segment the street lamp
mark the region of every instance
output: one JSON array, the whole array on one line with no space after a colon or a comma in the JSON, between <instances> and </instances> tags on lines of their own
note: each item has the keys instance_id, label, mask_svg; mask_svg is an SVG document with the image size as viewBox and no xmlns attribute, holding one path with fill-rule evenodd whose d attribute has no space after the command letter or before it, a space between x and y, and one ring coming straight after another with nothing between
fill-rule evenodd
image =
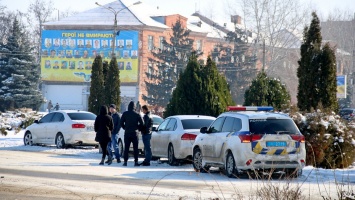
<instances>
[{"instance_id":1,"label":"street lamp","mask_svg":"<svg viewBox=\"0 0 355 200\"><path fill-rule=\"evenodd\" d=\"M97 2L95 2L95 4L108 10L113 13L115 17L114 20L114 29L112 41L111 47L112 45L112 58L115 54L114 51L115 47L115 43L117 30L117 17L118 13L122 12L121 11L126 9L132 6L136 5L141 4L141 1L138 1L134 3L133 4L123 8L119 10L115 10L115 9L111 7L107 7L102 5Z\"/></svg>"}]
</instances>

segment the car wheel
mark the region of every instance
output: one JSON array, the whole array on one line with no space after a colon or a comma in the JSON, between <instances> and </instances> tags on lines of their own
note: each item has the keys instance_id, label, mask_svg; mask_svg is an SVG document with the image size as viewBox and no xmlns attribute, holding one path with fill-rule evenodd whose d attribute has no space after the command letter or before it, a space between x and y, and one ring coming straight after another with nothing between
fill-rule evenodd
<instances>
[{"instance_id":1,"label":"car wheel","mask_svg":"<svg viewBox=\"0 0 355 200\"><path fill-rule=\"evenodd\" d=\"M287 175L287 177L292 178L297 178L301 176L302 176L302 169L298 169L298 168L296 169L290 169L286 172L289 172L285 175Z\"/></svg>"},{"instance_id":2,"label":"car wheel","mask_svg":"<svg viewBox=\"0 0 355 200\"><path fill-rule=\"evenodd\" d=\"M121 157L123 157L124 151L124 147L121 139L120 141L119 139L118 143L118 147L120 154Z\"/></svg>"},{"instance_id":3,"label":"car wheel","mask_svg":"<svg viewBox=\"0 0 355 200\"><path fill-rule=\"evenodd\" d=\"M168 148L168 164L172 166L176 166L178 164L178 160L175 158L174 153L174 148L172 144L170 144Z\"/></svg>"},{"instance_id":4,"label":"car wheel","mask_svg":"<svg viewBox=\"0 0 355 200\"><path fill-rule=\"evenodd\" d=\"M24 145L27 146L32 146L33 145L33 141L31 132L27 131L24 136Z\"/></svg>"},{"instance_id":5,"label":"car wheel","mask_svg":"<svg viewBox=\"0 0 355 200\"><path fill-rule=\"evenodd\" d=\"M209 168L208 166L202 166L203 161L202 160L202 154L200 149L199 148L195 148L193 151L193 158L192 158L194 170L197 172L205 173L208 172Z\"/></svg>"},{"instance_id":6,"label":"car wheel","mask_svg":"<svg viewBox=\"0 0 355 200\"><path fill-rule=\"evenodd\" d=\"M65 148L65 143L63 135L60 133L58 133L56 137L55 144L56 142L56 147L59 149Z\"/></svg>"},{"instance_id":7,"label":"car wheel","mask_svg":"<svg viewBox=\"0 0 355 200\"><path fill-rule=\"evenodd\" d=\"M235 161L232 153L230 151L227 155L227 157L225 167L225 171L227 176L230 177L237 177L237 171L235 165Z\"/></svg>"}]
</instances>

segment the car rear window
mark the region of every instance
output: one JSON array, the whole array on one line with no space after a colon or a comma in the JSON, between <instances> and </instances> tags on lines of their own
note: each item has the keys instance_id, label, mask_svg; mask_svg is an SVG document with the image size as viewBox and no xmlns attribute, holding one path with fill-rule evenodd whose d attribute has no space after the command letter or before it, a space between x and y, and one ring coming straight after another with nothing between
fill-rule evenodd
<instances>
[{"instance_id":1,"label":"car rear window","mask_svg":"<svg viewBox=\"0 0 355 200\"><path fill-rule=\"evenodd\" d=\"M298 134L300 133L297 127L292 120L293 119L250 119L249 122L250 133L255 134Z\"/></svg>"},{"instance_id":2,"label":"car rear window","mask_svg":"<svg viewBox=\"0 0 355 200\"><path fill-rule=\"evenodd\" d=\"M92 113L68 113L68 117L69 116L71 120L94 120L96 119L96 115Z\"/></svg>"},{"instance_id":3,"label":"car rear window","mask_svg":"<svg viewBox=\"0 0 355 200\"><path fill-rule=\"evenodd\" d=\"M185 120L181 120L182 124L184 129L199 129L203 127L207 127L211 125L211 123L215 120L211 119L183 119Z\"/></svg>"},{"instance_id":4,"label":"car rear window","mask_svg":"<svg viewBox=\"0 0 355 200\"><path fill-rule=\"evenodd\" d=\"M341 110L340 113L342 115L348 115L354 112L352 111L354 110Z\"/></svg>"}]
</instances>

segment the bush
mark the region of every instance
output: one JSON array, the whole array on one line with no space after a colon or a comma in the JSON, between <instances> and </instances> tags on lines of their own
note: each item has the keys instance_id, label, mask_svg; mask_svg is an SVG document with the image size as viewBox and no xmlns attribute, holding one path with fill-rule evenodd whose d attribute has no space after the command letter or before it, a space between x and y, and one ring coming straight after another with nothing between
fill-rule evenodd
<instances>
[{"instance_id":1,"label":"bush","mask_svg":"<svg viewBox=\"0 0 355 200\"><path fill-rule=\"evenodd\" d=\"M291 115L296 124L305 137L306 141L306 146L307 156L306 163L317 167L328 168L345 168L352 164L355 160L355 154L354 150L355 146L355 125L349 124L333 113L332 114L328 114L319 110L303 115L297 112Z\"/></svg>"}]
</instances>

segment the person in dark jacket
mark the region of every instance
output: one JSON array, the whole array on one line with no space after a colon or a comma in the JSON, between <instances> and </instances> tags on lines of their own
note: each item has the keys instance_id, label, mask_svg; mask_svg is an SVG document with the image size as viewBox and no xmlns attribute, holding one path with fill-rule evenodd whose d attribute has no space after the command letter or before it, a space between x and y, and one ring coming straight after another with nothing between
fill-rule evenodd
<instances>
[{"instance_id":1,"label":"person in dark jacket","mask_svg":"<svg viewBox=\"0 0 355 200\"><path fill-rule=\"evenodd\" d=\"M120 127L121 129L120 122L120 117L116 109L116 105L115 104L111 104L109 108L111 117L112 117L114 127L111 134L111 141L108 145L108 149L107 147L108 153L112 159L114 159L113 156L112 150L114 150L116 159L117 159L117 163L121 163L120 157L122 153L123 152L119 152L118 142L118 138ZM107 163L110 161L108 160L105 162Z\"/></svg>"},{"instance_id":2,"label":"person in dark jacket","mask_svg":"<svg viewBox=\"0 0 355 200\"><path fill-rule=\"evenodd\" d=\"M142 105L142 110L144 114L143 120L144 122L144 126L142 130L142 138L144 145L144 153L145 157L144 161L139 164L145 166L150 166L150 162L152 155L151 149L151 145L150 141L151 139L151 135L153 123L148 107L146 105Z\"/></svg>"},{"instance_id":3,"label":"person in dark jacket","mask_svg":"<svg viewBox=\"0 0 355 200\"><path fill-rule=\"evenodd\" d=\"M108 115L108 110L107 106L101 106L100 110L100 114L96 117L94 127L94 129L97 134L97 138L102 149L102 159L100 163L99 164L103 166L104 162L107 152L107 148L108 144L111 140L111 132L113 129L113 122L112 117ZM112 160L109 156L109 160L108 165L112 164Z\"/></svg>"},{"instance_id":4,"label":"person in dark jacket","mask_svg":"<svg viewBox=\"0 0 355 200\"><path fill-rule=\"evenodd\" d=\"M128 111L126 111L122 114L121 121L121 127L125 130L124 139L125 146L124 151L124 162L123 166L127 166L129 148L131 143L133 144L134 154L134 162L135 162L134 166L139 166L138 161L138 138L139 130L144 126L143 121L140 115L136 112L135 111L135 106L133 101L131 101L128 106Z\"/></svg>"}]
</instances>

